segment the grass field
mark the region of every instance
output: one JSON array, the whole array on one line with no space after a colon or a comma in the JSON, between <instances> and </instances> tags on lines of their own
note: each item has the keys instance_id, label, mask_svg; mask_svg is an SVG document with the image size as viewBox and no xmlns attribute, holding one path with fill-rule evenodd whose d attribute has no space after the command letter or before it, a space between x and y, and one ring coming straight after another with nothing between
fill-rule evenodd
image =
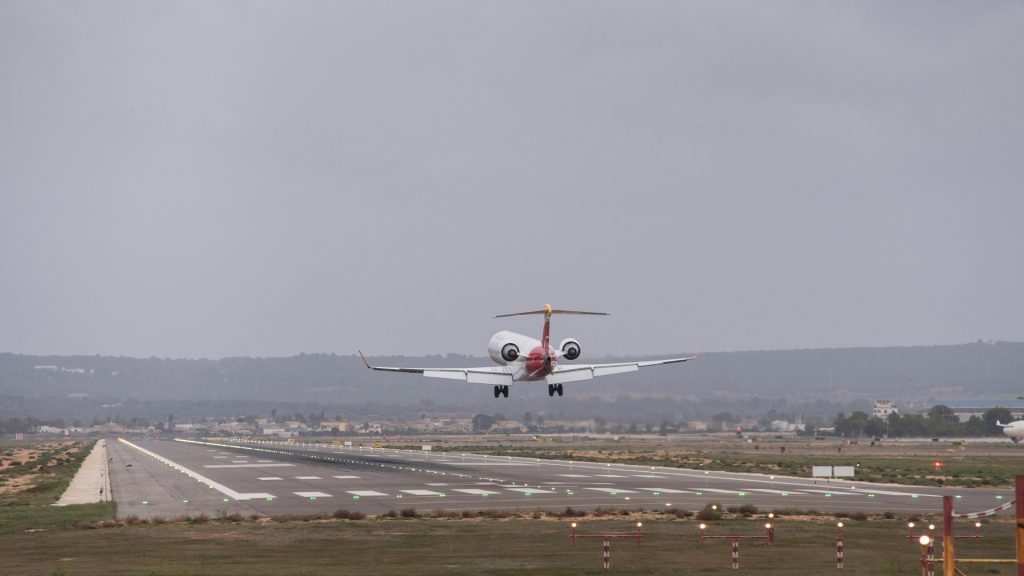
<instances>
[{"instance_id":1,"label":"grass field","mask_svg":"<svg viewBox=\"0 0 1024 576\"><path fill-rule=\"evenodd\" d=\"M47 530L69 528L76 524L114 517L116 508L113 502L74 506L51 506L60 498L91 449L93 442L68 442L56 441L41 443L7 443L0 446L0 455L5 465L0 470L0 535L18 533L27 530ZM0 574L5 574L4 569L0 565Z\"/></svg>"},{"instance_id":2,"label":"grass field","mask_svg":"<svg viewBox=\"0 0 1024 576\"><path fill-rule=\"evenodd\" d=\"M416 518L290 522L259 521L149 524L90 529L63 529L6 535L0 539L0 573L11 576L58 575L246 576L286 574L290 575L525 574L568 575L601 573L601 538L580 538L572 545L569 523L577 520L579 533L636 532L635 522L643 520L643 541L625 537L611 542L613 572L621 574L732 574L729 540L715 540L701 546L696 520L655 518L648 515L613 519L532 519L529 514L522 518L455 520ZM741 569L759 574L804 576L835 571L835 519L777 518L776 544L745 540L740 545ZM905 519L873 519L848 522L844 529L846 562L843 574L875 575L920 574L919 546L905 538ZM959 540L956 547L962 557L1013 557L1013 524L1002 518L986 525L982 540ZM714 521L707 531L708 535L763 534L763 518ZM968 574L1014 574L1015 566L977 565L965 569Z\"/></svg>"}]
</instances>

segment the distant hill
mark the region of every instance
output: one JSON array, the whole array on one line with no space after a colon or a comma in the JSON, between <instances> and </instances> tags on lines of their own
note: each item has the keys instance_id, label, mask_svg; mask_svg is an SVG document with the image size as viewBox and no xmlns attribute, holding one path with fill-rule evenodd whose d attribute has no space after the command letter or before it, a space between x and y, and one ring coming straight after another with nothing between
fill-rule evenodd
<instances>
[{"instance_id":1,"label":"distant hill","mask_svg":"<svg viewBox=\"0 0 1024 576\"><path fill-rule=\"evenodd\" d=\"M932 398L1014 398L1024 394L1024 343L999 342L944 346L707 353L694 362L679 366L653 367L640 372L566 385L566 398L552 400L567 403L581 400L660 397L682 402L703 399L740 402L756 398L772 398L804 403L818 401L835 403L866 402L881 398L922 405ZM346 405L369 403L465 407L497 405L488 386L366 370L357 355L315 354L276 358L175 359L92 356L39 356L0 354L0 396L39 400L47 398L97 398L138 400L295 402ZM374 358L383 365L442 366L490 365L490 359L457 355ZM543 383L524 383L513 388L512 396L530 400L547 399ZM588 362L616 361L620 358L586 358Z\"/></svg>"}]
</instances>

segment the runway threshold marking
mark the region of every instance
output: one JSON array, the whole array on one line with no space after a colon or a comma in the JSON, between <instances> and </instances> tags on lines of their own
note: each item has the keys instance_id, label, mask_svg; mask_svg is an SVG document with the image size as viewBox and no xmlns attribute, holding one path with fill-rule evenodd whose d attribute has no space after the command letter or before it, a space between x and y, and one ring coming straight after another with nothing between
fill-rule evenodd
<instances>
[{"instance_id":1,"label":"runway threshold marking","mask_svg":"<svg viewBox=\"0 0 1024 576\"><path fill-rule=\"evenodd\" d=\"M789 491L770 489L750 488L748 491L764 493L780 495L801 495L805 493L798 491Z\"/></svg>"},{"instance_id":2,"label":"runway threshold marking","mask_svg":"<svg viewBox=\"0 0 1024 576\"><path fill-rule=\"evenodd\" d=\"M308 492L293 492L295 495L306 498L321 498L334 497L331 495L326 493L314 491Z\"/></svg>"},{"instance_id":3,"label":"runway threshold marking","mask_svg":"<svg viewBox=\"0 0 1024 576\"><path fill-rule=\"evenodd\" d=\"M482 496L493 495L499 494L499 492L490 491L486 490L478 489L454 489L454 491L474 495L478 495Z\"/></svg>"},{"instance_id":4,"label":"runway threshold marking","mask_svg":"<svg viewBox=\"0 0 1024 576\"><path fill-rule=\"evenodd\" d=\"M178 464L166 458L126 440L118 437L118 441L145 454L150 456L159 461L186 474L191 478L194 478L227 496L236 500L244 500L273 498L272 494L264 493L240 493L227 487L192 470Z\"/></svg>"},{"instance_id":5,"label":"runway threshold marking","mask_svg":"<svg viewBox=\"0 0 1024 576\"><path fill-rule=\"evenodd\" d=\"M388 494L376 491L368 490L364 491L348 491L346 492L355 496L364 497L373 497L388 496Z\"/></svg>"},{"instance_id":6,"label":"runway threshold marking","mask_svg":"<svg viewBox=\"0 0 1024 576\"><path fill-rule=\"evenodd\" d=\"M423 490L416 489L412 490L400 490L400 492L417 496L443 496L443 493L430 490Z\"/></svg>"},{"instance_id":7,"label":"runway threshold marking","mask_svg":"<svg viewBox=\"0 0 1024 576\"><path fill-rule=\"evenodd\" d=\"M636 491L626 489L610 488L600 487L602 488L592 487L585 487L584 489L586 490L602 492L612 494L624 493L625 494L636 493Z\"/></svg>"}]
</instances>

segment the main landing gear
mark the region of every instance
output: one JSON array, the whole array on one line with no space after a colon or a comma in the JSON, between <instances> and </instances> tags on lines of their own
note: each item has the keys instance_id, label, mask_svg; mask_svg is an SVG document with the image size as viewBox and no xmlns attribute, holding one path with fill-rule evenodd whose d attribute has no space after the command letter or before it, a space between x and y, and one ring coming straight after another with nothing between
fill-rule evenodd
<instances>
[{"instance_id":1,"label":"main landing gear","mask_svg":"<svg viewBox=\"0 0 1024 576\"><path fill-rule=\"evenodd\" d=\"M497 398L503 395L503 396L507 398L509 394L509 385L494 385L494 397Z\"/></svg>"},{"instance_id":2,"label":"main landing gear","mask_svg":"<svg viewBox=\"0 0 1024 576\"><path fill-rule=\"evenodd\" d=\"M558 396L563 396L563 384L548 384L548 390L549 396L554 396L557 391Z\"/></svg>"}]
</instances>

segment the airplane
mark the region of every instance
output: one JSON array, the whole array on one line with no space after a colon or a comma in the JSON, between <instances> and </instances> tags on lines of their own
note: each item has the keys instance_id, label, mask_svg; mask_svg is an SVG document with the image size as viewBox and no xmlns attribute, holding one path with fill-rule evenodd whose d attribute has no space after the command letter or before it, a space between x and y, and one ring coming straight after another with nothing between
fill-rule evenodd
<instances>
[{"instance_id":1,"label":"airplane","mask_svg":"<svg viewBox=\"0 0 1024 576\"><path fill-rule=\"evenodd\" d=\"M502 318L530 315L545 315L541 340L506 330L500 331L493 335L488 344L488 351L491 358L498 366L462 368L420 368L386 367L371 365L360 350L360 355L366 367L373 370L422 374L426 377L453 379L474 383L493 385L494 397L508 397L510 385L516 382L537 381L543 380L547 382L549 396L563 396L563 383L587 380L600 376L638 371L642 367L686 362L696 359L700 351L691 356L658 360L582 365L559 364L560 357L570 361L580 358L582 348L579 341L573 338L567 338L561 341L556 349L550 345L550 318L556 314L606 316L608 313L556 309L546 304L542 310L537 310L498 315L493 318Z\"/></svg>"},{"instance_id":2,"label":"airplane","mask_svg":"<svg viewBox=\"0 0 1024 576\"><path fill-rule=\"evenodd\" d=\"M995 424L1003 429L1003 433L1010 437L1014 443L1019 443L1024 437L1024 420L1018 420L1007 424L1003 424L997 420Z\"/></svg>"}]
</instances>

